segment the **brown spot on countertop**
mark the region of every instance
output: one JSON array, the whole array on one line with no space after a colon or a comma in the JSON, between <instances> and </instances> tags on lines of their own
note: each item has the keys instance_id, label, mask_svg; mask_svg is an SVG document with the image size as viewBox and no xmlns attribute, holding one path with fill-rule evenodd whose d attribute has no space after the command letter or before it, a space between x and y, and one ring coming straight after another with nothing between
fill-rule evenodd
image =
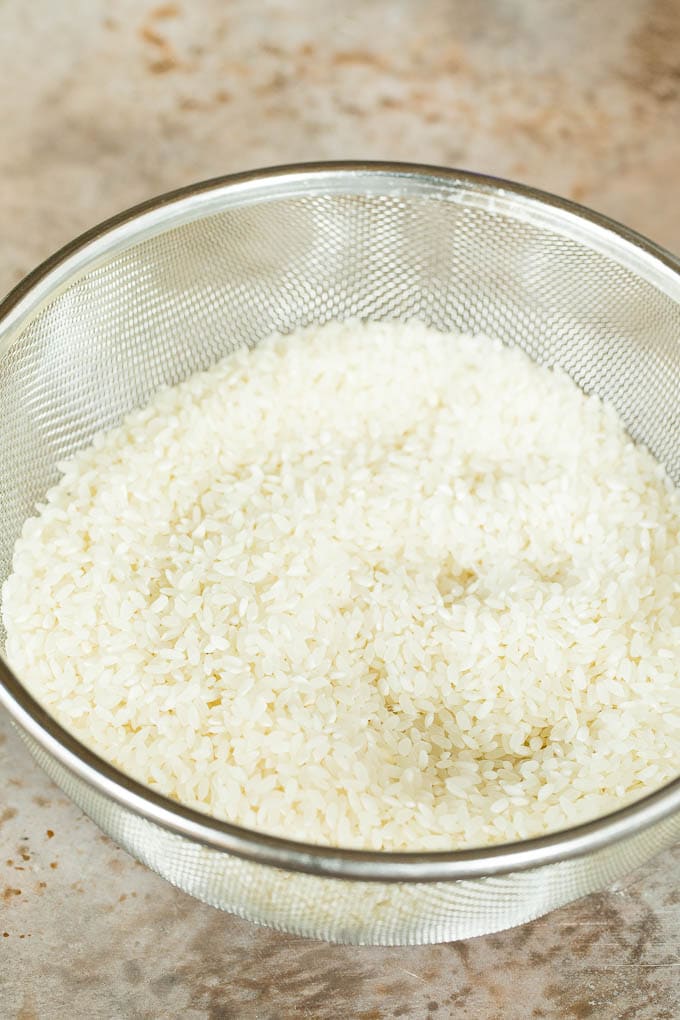
<instances>
[{"instance_id":1,"label":"brown spot on countertop","mask_svg":"<svg viewBox=\"0 0 680 1020\"><path fill-rule=\"evenodd\" d=\"M631 39L631 53L632 59L623 72L623 77L650 93L655 98L663 103L680 98L680 4L675 0L654 0L643 17L640 26Z\"/></svg>"},{"instance_id":2,"label":"brown spot on countertop","mask_svg":"<svg viewBox=\"0 0 680 1020\"><path fill-rule=\"evenodd\" d=\"M56 861L52 861L49 866L52 870L57 870L58 868L58 862Z\"/></svg>"},{"instance_id":3,"label":"brown spot on countertop","mask_svg":"<svg viewBox=\"0 0 680 1020\"><path fill-rule=\"evenodd\" d=\"M577 202L583 202L589 190L590 186L586 183L581 181L577 181L572 186L570 190L570 197Z\"/></svg>"},{"instance_id":4,"label":"brown spot on countertop","mask_svg":"<svg viewBox=\"0 0 680 1020\"><path fill-rule=\"evenodd\" d=\"M47 828L46 832L46 836L49 840L53 838L55 834L53 830Z\"/></svg>"},{"instance_id":5,"label":"brown spot on countertop","mask_svg":"<svg viewBox=\"0 0 680 1020\"><path fill-rule=\"evenodd\" d=\"M284 56L285 51L282 47L275 43L269 42L265 42L261 44L261 51L266 54L279 57Z\"/></svg>"},{"instance_id":6,"label":"brown spot on countertop","mask_svg":"<svg viewBox=\"0 0 680 1020\"><path fill-rule=\"evenodd\" d=\"M21 889L6 886L3 891L2 896L3 902L8 903L12 901L16 897L21 896L22 893Z\"/></svg>"},{"instance_id":7,"label":"brown spot on countertop","mask_svg":"<svg viewBox=\"0 0 680 1020\"><path fill-rule=\"evenodd\" d=\"M16 1020L41 1020L38 1012L33 992L26 990L23 995L23 1002L21 1007L16 1014Z\"/></svg>"},{"instance_id":8,"label":"brown spot on countertop","mask_svg":"<svg viewBox=\"0 0 680 1020\"><path fill-rule=\"evenodd\" d=\"M261 85L257 86L256 93L259 96L264 96L279 92L286 88L289 83L292 79L283 72L277 72L268 80L264 81Z\"/></svg>"},{"instance_id":9,"label":"brown spot on countertop","mask_svg":"<svg viewBox=\"0 0 680 1020\"><path fill-rule=\"evenodd\" d=\"M472 990L472 986L469 984L463 984L460 988L449 997L449 1003L453 1006L461 1006L468 1000Z\"/></svg>"},{"instance_id":10,"label":"brown spot on countertop","mask_svg":"<svg viewBox=\"0 0 680 1020\"><path fill-rule=\"evenodd\" d=\"M10 820L17 816L17 809L11 807L7 807L0 815L0 829L5 822Z\"/></svg>"},{"instance_id":11,"label":"brown spot on countertop","mask_svg":"<svg viewBox=\"0 0 680 1020\"><path fill-rule=\"evenodd\" d=\"M153 27L147 24L142 24L138 31L140 39L155 50L157 56L148 62L147 67L153 74L163 74L181 67L181 63L173 46L168 40Z\"/></svg>"},{"instance_id":12,"label":"brown spot on countertop","mask_svg":"<svg viewBox=\"0 0 680 1020\"><path fill-rule=\"evenodd\" d=\"M381 55L368 51L355 50L351 51L339 51L332 55L332 63L337 66L350 65L354 64L363 65L381 70L387 70L389 65L385 58Z\"/></svg>"},{"instance_id":13,"label":"brown spot on countertop","mask_svg":"<svg viewBox=\"0 0 680 1020\"><path fill-rule=\"evenodd\" d=\"M178 108L185 111L204 110L209 109L209 105L193 97L181 97L178 102Z\"/></svg>"},{"instance_id":14,"label":"brown spot on countertop","mask_svg":"<svg viewBox=\"0 0 680 1020\"><path fill-rule=\"evenodd\" d=\"M145 41L162 49L166 49L168 47L168 43L166 39L149 26L142 26L139 33L141 38Z\"/></svg>"},{"instance_id":15,"label":"brown spot on countertop","mask_svg":"<svg viewBox=\"0 0 680 1020\"><path fill-rule=\"evenodd\" d=\"M143 972L138 962L133 960L127 960L123 962L123 973L126 980L132 984L139 984L143 978Z\"/></svg>"},{"instance_id":16,"label":"brown spot on countertop","mask_svg":"<svg viewBox=\"0 0 680 1020\"><path fill-rule=\"evenodd\" d=\"M180 13L180 9L178 5L173 3L168 3L159 5L151 10L149 17L152 19L166 19L178 17Z\"/></svg>"},{"instance_id":17,"label":"brown spot on countertop","mask_svg":"<svg viewBox=\"0 0 680 1020\"><path fill-rule=\"evenodd\" d=\"M356 1000L357 991L372 972L359 954L335 946L288 937L263 929L258 932L257 952L253 954L236 954L226 933L223 919L218 915L207 918L207 923L190 938L186 947L185 958L176 971L178 978L192 988L197 999L210 1017L230 1016L235 990L247 995L254 1010L266 1007L273 993L295 1002L300 1015L327 1016L334 1010L337 1016L343 1015L343 1005ZM230 973L229 983L224 981L224 973Z\"/></svg>"},{"instance_id":18,"label":"brown spot on countertop","mask_svg":"<svg viewBox=\"0 0 680 1020\"><path fill-rule=\"evenodd\" d=\"M148 69L154 74L164 74L174 70L180 67L180 63L178 59L174 57L165 57L158 60L153 61L148 64Z\"/></svg>"},{"instance_id":19,"label":"brown spot on countertop","mask_svg":"<svg viewBox=\"0 0 680 1020\"><path fill-rule=\"evenodd\" d=\"M40 807L47 807L51 806L51 801L44 797L37 795L32 798L34 804Z\"/></svg>"}]
</instances>

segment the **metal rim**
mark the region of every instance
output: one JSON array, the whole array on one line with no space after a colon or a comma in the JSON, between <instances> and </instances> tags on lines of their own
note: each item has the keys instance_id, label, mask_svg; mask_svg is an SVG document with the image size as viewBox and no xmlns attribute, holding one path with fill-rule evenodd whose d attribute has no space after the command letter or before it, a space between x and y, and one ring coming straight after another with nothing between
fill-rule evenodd
<instances>
[{"instance_id":1,"label":"metal rim","mask_svg":"<svg viewBox=\"0 0 680 1020\"><path fill-rule=\"evenodd\" d=\"M295 842L223 822L164 797L122 773L71 736L31 696L0 657L0 701L23 731L75 776L124 807L178 835L184 836L211 848L279 868L330 877L371 881L443 881L503 874L582 856L631 836L680 811L680 777L629 806L567 830L519 842L451 852L401 852L348 850ZM188 200L210 201L211 196L237 195L243 191L280 197L296 184L377 178L456 191L475 191L492 199L520 198L573 226L598 230L603 241L642 254L661 279L680 286L680 260L654 243L609 218L554 195L508 181L467 172L415 164L368 162L338 162L289 165L216 178L158 196L108 219L63 247L24 278L0 304L0 345L47 300L75 278L75 273L92 268L99 248L110 256L114 243L139 243L145 220L148 237L181 222L181 210Z\"/></svg>"}]
</instances>

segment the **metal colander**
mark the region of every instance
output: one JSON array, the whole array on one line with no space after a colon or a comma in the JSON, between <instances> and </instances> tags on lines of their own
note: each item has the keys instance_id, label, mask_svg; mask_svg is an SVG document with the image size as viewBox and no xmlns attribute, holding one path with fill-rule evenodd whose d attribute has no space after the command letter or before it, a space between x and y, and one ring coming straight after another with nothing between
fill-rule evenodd
<instances>
[{"instance_id":1,"label":"metal colander","mask_svg":"<svg viewBox=\"0 0 680 1020\"><path fill-rule=\"evenodd\" d=\"M633 437L646 443L677 483L680 478L680 278L678 262L645 240L585 210L519 186L464 173L413 166L344 164L281 168L209 182L152 201L93 230L40 267L0 307L0 582L8 573L13 543L35 503L57 479L56 462L86 445L98 430L116 424L163 384L175 384L243 344L254 345L270 333L346 317L422 320L438 329L488 333L522 348L541 364L562 366L584 390L612 400ZM620 812L553 836L473 851L405 854L350 851L296 844L213 820L153 793L107 765L68 735L37 705L3 663L0 674L0 697L38 761L85 812L117 842L172 883L202 900L246 918L299 934L355 943L406 944L460 939L516 925L613 881L680 837L680 780Z\"/></svg>"}]
</instances>

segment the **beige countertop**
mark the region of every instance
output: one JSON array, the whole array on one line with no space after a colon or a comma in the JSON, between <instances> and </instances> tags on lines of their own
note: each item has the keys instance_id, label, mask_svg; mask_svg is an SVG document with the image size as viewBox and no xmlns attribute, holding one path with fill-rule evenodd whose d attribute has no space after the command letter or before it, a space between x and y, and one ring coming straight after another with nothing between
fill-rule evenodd
<instances>
[{"instance_id":1,"label":"beige countertop","mask_svg":"<svg viewBox=\"0 0 680 1020\"><path fill-rule=\"evenodd\" d=\"M199 179L257 166L303 160L363 158L410 160L463 167L517 179L579 200L680 251L680 2L676 0L487 0L347 0L333 5L300 0L203 0L156 4L125 0L15 3L0 3L0 75L4 135L0 155L0 290L5 291L52 250L104 217L151 195ZM117 849L48 782L0 715L0 1018L186 1018L193 1020L312 1018L557 1018L622 1020L676 1020L680 1015L680 846L604 893L592 896L522 928L464 943L408 949L341 948L280 935L224 915L178 892Z\"/></svg>"}]
</instances>

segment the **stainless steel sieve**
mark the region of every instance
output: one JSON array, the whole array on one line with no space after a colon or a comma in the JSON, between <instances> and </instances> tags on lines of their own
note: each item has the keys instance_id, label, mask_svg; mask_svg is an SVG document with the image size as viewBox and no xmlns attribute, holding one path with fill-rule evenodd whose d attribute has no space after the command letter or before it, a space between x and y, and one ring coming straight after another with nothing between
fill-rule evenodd
<instances>
[{"instance_id":1,"label":"stainless steel sieve","mask_svg":"<svg viewBox=\"0 0 680 1020\"><path fill-rule=\"evenodd\" d=\"M466 173L411 165L344 163L276 168L202 183L155 199L108 221L67 246L27 277L0 306L0 577L4 581L20 526L58 475L55 464L147 400L160 385L177 383L243 344L253 345L272 332L353 316L375 319L419 318L439 329L483 332L517 344L542 365L561 365L583 389L612 400L633 438L645 442L678 483L680 473L680 262L635 233L575 205L518 185ZM470 937L521 923L615 880L680 837L680 779L621 811L549 837L463 852L413 854L351 851L295 843L223 823L166 799L126 777L72 738L34 701L3 661L0 665L0 698L35 757L55 781L117 843L180 888L215 906L278 929L344 942L386 944L426 943Z\"/></svg>"}]
</instances>

